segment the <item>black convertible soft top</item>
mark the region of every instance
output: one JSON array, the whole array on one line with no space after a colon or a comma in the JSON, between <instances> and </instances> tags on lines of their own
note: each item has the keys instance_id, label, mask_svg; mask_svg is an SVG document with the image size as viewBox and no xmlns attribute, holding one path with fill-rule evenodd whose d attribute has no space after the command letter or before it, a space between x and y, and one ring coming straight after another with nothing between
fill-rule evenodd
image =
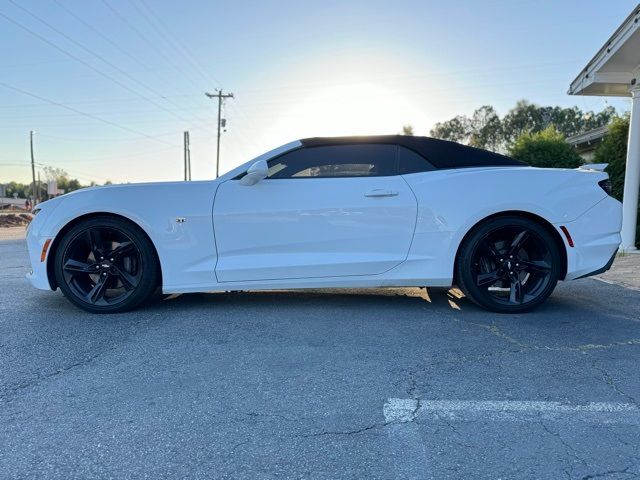
<instances>
[{"instance_id":1,"label":"black convertible soft top","mask_svg":"<svg viewBox=\"0 0 640 480\"><path fill-rule=\"evenodd\" d=\"M396 144L410 149L423 156L437 169L444 169L468 167L497 166L527 166L527 164L507 156L449 141L420 136L390 135L374 136L323 137L302 139L301 143L305 147L356 144Z\"/></svg>"}]
</instances>

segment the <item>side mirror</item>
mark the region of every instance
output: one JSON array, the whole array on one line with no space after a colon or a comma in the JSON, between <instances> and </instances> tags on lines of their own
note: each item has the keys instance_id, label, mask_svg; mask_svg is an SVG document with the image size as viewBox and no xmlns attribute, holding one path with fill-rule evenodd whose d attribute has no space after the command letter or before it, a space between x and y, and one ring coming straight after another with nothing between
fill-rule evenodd
<instances>
[{"instance_id":1,"label":"side mirror","mask_svg":"<svg viewBox=\"0 0 640 480\"><path fill-rule=\"evenodd\" d=\"M268 171L268 166L266 160L259 160L252 164L249 168L244 176L240 180L241 185L249 186L254 185L263 179L267 177Z\"/></svg>"}]
</instances>

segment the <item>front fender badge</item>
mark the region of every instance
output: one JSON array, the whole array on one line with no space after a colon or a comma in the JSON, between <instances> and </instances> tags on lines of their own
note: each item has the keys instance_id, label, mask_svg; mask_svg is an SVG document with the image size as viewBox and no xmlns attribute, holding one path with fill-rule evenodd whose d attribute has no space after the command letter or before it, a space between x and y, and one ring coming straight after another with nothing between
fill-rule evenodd
<instances>
[{"instance_id":1,"label":"front fender badge","mask_svg":"<svg viewBox=\"0 0 640 480\"><path fill-rule=\"evenodd\" d=\"M44 262L46 258L48 250L53 239L49 238L47 239L46 239L42 249L41 256L40 258L41 262Z\"/></svg>"}]
</instances>

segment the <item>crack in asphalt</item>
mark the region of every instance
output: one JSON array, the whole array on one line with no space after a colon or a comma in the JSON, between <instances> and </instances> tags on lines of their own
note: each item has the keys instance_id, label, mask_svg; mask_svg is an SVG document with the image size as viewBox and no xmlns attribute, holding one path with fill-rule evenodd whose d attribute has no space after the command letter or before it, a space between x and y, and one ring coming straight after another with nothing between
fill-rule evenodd
<instances>
[{"instance_id":1,"label":"crack in asphalt","mask_svg":"<svg viewBox=\"0 0 640 480\"><path fill-rule=\"evenodd\" d=\"M620 470L610 470L603 472L593 474L589 474L581 478L581 480L588 480L596 478L602 478L607 476L616 474L635 475L634 473L629 471L633 465L630 465L625 468Z\"/></svg>"},{"instance_id":2,"label":"crack in asphalt","mask_svg":"<svg viewBox=\"0 0 640 480\"><path fill-rule=\"evenodd\" d=\"M57 369L53 372L44 375L40 375L29 381L14 386L6 391L7 393L0 395L0 401L3 401L14 394L20 391L34 386L75 369L89 364L109 351L115 350L115 346L111 348L104 350L96 354L79 361Z\"/></svg>"},{"instance_id":3,"label":"crack in asphalt","mask_svg":"<svg viewBox=\"0 0 640 480\"><path fill-rule=\"evenodd\" d=\"M451 317L455 322L473 326L483 329L491 334L508 342L518 346L522 348L529 348L528 346L522 343L516 339L504 333L500 330L499 326L494 323L490 325L481 323L468 321L461 318Z\"/></svg>"},{"instance_id":4,"label":"crack in asphalt","mask_svg":"<svg viewBox=\"0 0 640 480\"><path fill-rule=\"evenodd\" d=\"M591 367L595 370L601 373L602 378L607 385L618 394L624 397L636 406L640 406L637 401L635 397L622 390L617 384L614 380L612 375L603 367L599 365L596 359L593 359L591 363Z\"/></svg>"},{"instance_id":5,"label":"crack in asphalt","mask_svg":"<svg viewBox=\"0 0 640 480\"><path fill-rule=\"evenodd\" d=\"M323 431L306 434L299 434L293 435L290 437L299 438L309 438L325 436L330 435L340 435L338 436L347 435L356 435L380 428L383 428L389 425L394 424L403 423L407 423L407 421L395 421L391 422L386 422L373 424L368 426L356 429L343 431Z\"/></svg>"},{"instance_id":6,"label":"crack in asphalt","mask_svg":"<svg viewBox=\"0 0 640 480\"><path fill-rule=\"evenodd\" d=\"M36 376L30 380L6 389L4 392L0 392L0 403L8 399L18 392L40 384L61 375L73 370L90 364L101 357L111 352L116 351L122 344L116 344L102 350L95 354L59 368L50 373ZM128 324L134 329L148 322L144 319L140 319Z\"/></svg>"},{"instance_id":7,"label":"crack in asphalt","mask_svg":"<svg viewBox=\"0 0 640 480\"><path fill-rule=\"evenodd\" d=\"M586 460L579 456L575 450L561 435L559 431L554 431L549 428L541 418L538 422L545 432L554 437L558 440L565 449L565 453L586 467L590 466L589 465ZM564 470L569 479L573 478L573 474L575 467L573 463L568 463L568 470Z\"/></svg>"},{"instance_id":8,"label":"crack in asphalt","mask_svg":"<svg viewBox=\"0 0 640 480\"><path fill-rule=\"evenodd\" d=\"M584 351L600 349L607 349L622 346L627 346L640 345L640 338L632 338L628 340L613 342L606 344L583 344L575 346L563 346L557 347L545 346L529 345L511 336L504 333L497 324L493 323L491 325L475 322L468 321L463 319L452 317L455 322L477 327L482 329L501 339L502 339L521 348L513 353L518 353L528 351L538 351L538 350L563 352L564 351Z\"/></svg>"}]
</instances>

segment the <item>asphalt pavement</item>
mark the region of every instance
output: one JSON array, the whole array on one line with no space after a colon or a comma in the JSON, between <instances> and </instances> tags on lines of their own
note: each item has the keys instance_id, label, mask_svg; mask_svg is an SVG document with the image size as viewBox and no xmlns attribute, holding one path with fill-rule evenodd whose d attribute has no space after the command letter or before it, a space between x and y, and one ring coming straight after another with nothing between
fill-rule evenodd
<instances>
[{"instance_id":1,"label":"asphalt pavement","mask_svg":"<svg viewBox=\"0 0 640 480\"><path fill-rule=\"evenodd\" d=\"M75 309L59 292L34 291L24 277L29 265L24 240L0 240L0 478L14 479L167 478L478 479L627 479L640 477L640 291L591 279L561 284L548 302L532 314L498 315L480 310L454 291L414 289L195 294L172 297L126 315L94 316Z\"/></svg>"}]
</instances>

